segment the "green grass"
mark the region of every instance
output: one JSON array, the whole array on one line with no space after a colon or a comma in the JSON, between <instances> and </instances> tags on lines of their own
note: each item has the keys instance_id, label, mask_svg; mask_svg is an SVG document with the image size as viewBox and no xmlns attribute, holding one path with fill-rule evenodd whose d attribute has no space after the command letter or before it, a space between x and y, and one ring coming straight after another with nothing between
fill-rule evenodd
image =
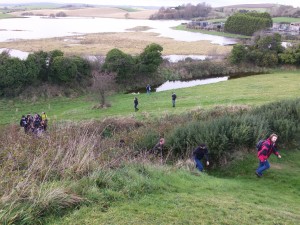
<instances>
[{"instance_id":1,"label":"green grass","mask_svg":"<svg viewBox=\"0 0 300 225\"><path fill-rule=\"evenodd\" d=\"M217 19L212 19L206 20L206 21L214 23L215 22L226 22L227 18L221 18Z\"/></svg>"},{"instance_id":2,"label":"green grass","mask_svg":"<svg viewBox=\"0 0 300 225\"><path fill-rule=\"evenodd\" d=\"M198 33L208 34L212 35L221 36L233 38L250 38L250 36L241 35L237 34L225 33L226 32L210 31L206 30L192 29L186 28L186 26L184 25L179 25L175 27L172 28L176 30L181 30L186 31Z\"/></svg>"},{"instance_id":3,"label":"green grass","mask_svg":"<svg viewBox=\"0 0 300 225\"><path fill-rule=\"evenodd\" d=\"M156 187L150 193L137 195L131 198L127 198L123 195L119 196L119 200L112 201L110 206L103 208L100 203L82 207L61 218L47 218L47 224L63 225L70 224L74 225L89 224L181 224L298 224L300 217L300 150L288 150L281 153L283 157L279 160L272 156L270 160L271 168L265 173L263 178L257 178L254 174L257 164L255 154L251 154L242 161L223 169L223 171L231 171L225 176L219 177L180 170L164 169L160 167L154 168L156 175L148 175L148 186Z\"/></svg>"},{"instance_id":4,"label":"green grass","mask_svg":"<svg viewBox=\"0 0 300 225\"><path fill-rule=\"evenodd\" d=\"M14 18L15 16L8 14L4 13L0 13L0 19Z\"/></svg>"},{"instance_id":5,"label":"green grass","mask_svg":"<svg viewBox=\"0 0 300 225\"><path fill-rule=\"evenodd\" d=\"M90 96L84 96L77 98L57 98L48 100L30 101L22 101L18 99L9 100L5 99L0 100L0 125L15 123L17 124L22 114L32 113L46 111L51 122L52 121L69 120L76 121L105 118L110 116L127 117L134 117L141 119L160 117L166 114L179 114L197 108L211 108L218 105L234 105L239 104L258 105L281 100L295 98L300 96L300 87L299 89L300 78L299 71L282 72L278 71L271 74L259 75L230 80L224 82L181 89L176 90L177 98L176 108L171 108L171 95L173 90L156 93L153 93L149 96L145 94L136 95L130 94L117 94L109 97L112 107L105 109L91 109L98 103ZM134 113L133 104L133 100L134 96L138 97L140 110Z\"/></svg>"},{"instance_id":6,"label":"green grass","mask_svg":"<svg viewBox=\"0 0 300 225\"><path fill-rule=\"evenodd\" d=\"M272 17L273 23L280 23L284 22L287 23L296 22L300 22L300 18L286 17L274 17L273 19Z\"/></svg>"},{"instance_id":7,"label":"green grass","mask_svg":"<svg viewBox=\"0 0 300 225\"><path fill-rule=\"evenodd\" d=\"M136 12L140 11L140 10L136 8L126 7L116 7L118 8L125 11L130 12Z\"/></svg>"},{"instance_id":8,"label":"green grass","mask_svg":"<svg viewBox=\"0 0 300 225\"><path fill-rule=\"evenodd\" d=\"M59 8L64 5L63 4L47 3L37 3L33 4L23 4L23 5L21 4L17 6L13 6L12 9L19 9L30 10L47 9L52 9Z\"/></svg>"}]
</instances>

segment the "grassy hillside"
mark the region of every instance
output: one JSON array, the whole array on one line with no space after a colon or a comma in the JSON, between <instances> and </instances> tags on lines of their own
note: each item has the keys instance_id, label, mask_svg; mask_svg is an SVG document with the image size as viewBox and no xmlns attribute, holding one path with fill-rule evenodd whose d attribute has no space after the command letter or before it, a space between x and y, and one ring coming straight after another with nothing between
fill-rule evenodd
<instances>
[{"instance_id":1,"label":"grassy hillside","mask_svg":"<svg viewBox=\"0 0 300 225\"><path fill-rule=\"evenodd\" d=\"M0 101L1 123L13 123L17 125L0 126L0 220L0 224L254 224L296 224L300 217L300 176L300 144L297 138L280 146L282 159L270 158L271 168L260 180L254 173L257 166L257 161L253 138L256 132L264 132L260 127L265 121L264 116L275 119L274 125L263 125L280 132L280 138L297 136L299 116L298 104L270 104L272 111L266 107L260 109L261 117L250 114L246 117L240 117L237 105L259 105L280 100L293 99L299 97L299 71L291 71L243 78L215 84L177 90L178 100L176 109L171 107L171 91L139 95L141 111L134 113L132 104L133 94L119 94L111 97L112 108L104 110L91 110L96 103L90 96L69 99L59 98L44 102L5 100ZM231 147L225 149L219 160L213 155L222 149L222 143L214 147L210 143L211 163L208 174L199 174L191 160L175 154L175 149L172 140L178 140L182 143L190 143L191 146L182 146L188 156L195 144L192 139L199 141L193 134L194 130L185 128L191 121L195 121L188 128L197 128L194 124L201 124L206 128L196 134L207 132L211 140L230 138ZM114 115L126 117L126 120L107 119L102 122L70 123L59 122L51 125L49 131L42 136L26 135L18 125L20 113L47 111L51 120L68 120L83 121L87 119L104 118ZM160 134L165 134L166 141L162 160L149 152ZM199 110L182 114L196 108L207 109L217 105L230 106L209 111ZM226 119L232 121L244 120L251 125L244 123L239 126L233 123L224 123ZM225 129L232 131L238 136L219 136ZM119 146L120 138L125 140L125 146ZM215 134L210 128L211 126L219 128ZM261 120L261 124L254 123L255 117ZM190 137L186 137L177 130L186 132ZM171 114L180 114L175 116L167 116ZM242 106L246 111L249 107ZM157 120L151 119L158 116Z\"/></svg>"},{"instance_id":2,"label":"grassy hillside","mask_svg":"<svg viewBox=\"0 0 300 225\"><path fill-rule=\"evenodd\" d=\"M293 71L289 72L276 72L272 74L260 75L241 78L227 81L219 83L175 90L178 97L176 108L171 108L171 97L172 91L153 93L149 96L145 94L136 95L130 94L119 94L109 97L112 107L105 109L92 109L97 103L93 97L89 96L84 96L77 98L59 98L48 100L28 101L14 100L0 100L0 124L5 124L16 123L17 125L22 114L32 113L46 111L51 121L68 120L73 120L75 121L93 119L98 119L110 116L134 117L141 119L159 117L165 114L177 114L197 108L210 108L217 105L233 105L238 104L259 105L270 102L279 100L295 98L300 96L300 90L299 86L300 80L299 71ZM133 102L134 95L138 97L140 112L134 113Z\"/></svg>"},{"instance_id":3,"label":"grassy hillside","mask_svg":"<svg viewBox=\"0 0 300 225\"><path fill-rule=\"evenodd\" d=\"M216 177L183 170L177 170L167 167L146 168L148 187L150 183L153 190L147 194L138 194L129 200L123 195L114 194L115 200L111 205L103 208L100 204L90 205L74 211L62 218L50 218L47 224L73 224L186 224L297 224L300 219L300 174L300 151L282 150L283 160L271 159L271 168L262 179L256 178L254 172L257 164L255 155L250 155L245 159L228 168L224 168L223 178ZM228 171L224 178L224 172Z\"/></svg>"}]
</instances>

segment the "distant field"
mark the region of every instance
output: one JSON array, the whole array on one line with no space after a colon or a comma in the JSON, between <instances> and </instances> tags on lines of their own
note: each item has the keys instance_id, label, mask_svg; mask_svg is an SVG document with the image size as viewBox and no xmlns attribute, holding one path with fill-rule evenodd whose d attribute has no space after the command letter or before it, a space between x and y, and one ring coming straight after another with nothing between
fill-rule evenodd
<instances>
[{"instance_id":1,"label":"distant field","mask_svg":"<svg viewBox=\"0 0 300 225\"><path fill-rule=\"evenodd\" d=\"M182 30L192 32L208 34L219 36L234 38L250 38L250 36L241 35L237 34L226 33L224 32L212 31L196 29L190 29L185 27L187 26L183 25L180 25L174 28L174 29L178 30Z\"/></svg>"},{"instance_id":2,"label":"distant field","mask_svg":"<svg viewBox=\"0 0 300 225\"><path fill-rule=\"evenodd\" d=\"M280 100L296 98L300 96L300 90L299 86L300 80L299 71L292 71L290 72L277 72L273 74L260 75L236 79L209 85L197 86L191 88L177 89L176 93L178 97L176 109L171 107L171 98L172 90L157 93L153 93L149 96L145 94L138 95L140 112L135 113L133 107L133 98L137 95L129 94L118 94L110 97L110 101L113 106L107 109L99 110L91 109L98 103L90 96L84 96L77 98L57 98L48 100L23 102L19 100L0 100L0 124L6 124L13 123L17 124L22 114L46 111L51 121L68 120L73 120L78 121L92 119L98 119L110 116L127 117L136 117L140 119L146 118L157 117L167 114L177 114L198 108L210 108L219 105L224 105L228 106L240 104L241 105L259 105Z\"/></svg>"},{"instance_id":3,"label":"distant field","mask_svg":"<svg viewBox=\"0 0 300 225\"><path fill-rule=\"evenodd\" d=\"M63 6L62 4L54 4L48 3L46 4L37 4L23 5L12 7L14 9L20 9L31 10L48 9L52 9L57 8Z\"/></svg>"},{"instance_id":4,"label":"distant field","mask_svg":"<svg viewBox=\"0 0 300 225\"><path fill-rule=\"evenodd\" d=\"M134 54L140 54L146 46L152 43L160 44L164 48L163 53L165 55L175 54L184 55L192 54L201 55L227 55L231 50L233 46L224 46L212 44L208 41L185 42L181 41L176 41L170 38L158 37L157 33L143 32L126 32L124 33L108 33L90 34L82 36L78 36L47 39L31 40L26 40L11 42L2 42L0 47L4 48L17 49L23 51L30 52L42 50L49 51L56 49L60 49L67 54L90 55L106 55L108 51L114 48L117 48L127 53Z\"/></svg>"},{"instance_id":5,"label":"distant field","mask_svg":"<svg viewBox=\"0 0 300 225\"><path fill-rule=\"evenodd\" d=\"M0 13L0 19L11 18L15 17L15 16L8 14L6 14Z\"/></svg>"},{"instance_id":6,"label":"distant field","mask_svg":"<svg viewBox=\"0 0 300 225\"><path fill-rule=\"evenodd\" d=\"M76 17L92 17L113 18L125 18L125 14L127 14L126 18L137 19L147 19L158 10L135 10L131 8L126 8L104 7L98 7L96 8L90 8L68 9L54 9L32 10L12 13L13 15L20 16L24 13L31 13L35 14L46 15L47 16L51 14L55 14L59 12L64 12L67 16Z\"/></svg>"},{"instance_id":7,"label":"distant field","mask_svg":"<svg viewBox=\"0 0 300 225\"><path fill-rule=\"evenodd\" d=\"M226 22L227 18L222 18L218 19L214 19L206 20L206 21L214 23L215 22Z\"/></svg>"},{"instance_id":8,"label":"distant field","mask_svg":"<svg viewBox=\"0 0 300 225\"><path fill-rule=\"evenodd\" d=\"M294 22L300 22L300 18L284 17L276 17L272 18L273 22L276 23L285 22L289 23Z\"/></svg>"}]
</instances>

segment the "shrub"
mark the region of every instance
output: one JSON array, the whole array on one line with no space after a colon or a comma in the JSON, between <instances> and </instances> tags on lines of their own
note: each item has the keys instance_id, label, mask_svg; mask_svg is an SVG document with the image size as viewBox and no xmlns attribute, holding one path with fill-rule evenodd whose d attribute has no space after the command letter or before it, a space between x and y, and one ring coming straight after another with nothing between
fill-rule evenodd
<instances>
[{"instance_id":1,"label":"shrub","mask_svg":"<svg viewBox=\"0 0 300 225\"><path fill-rule=\"evenodd\" d=\"M200 143L205 143L209 146L210 152L212 155L213 161L220 162L222 158L227 157L244 148L249 149L253 149L258 139L267 138L273 131L279 135L279 143L287 143L295 139L300 132L300 128L299 124L300 120L300 99L292 101L280 102L267 105L248 112L244 112L240 114L231 114L224 115L215 119L208 120L192 121L184 125L177 126L174 130L169 133L167 137L167 145L173 152L176 158L190 156L193 149Z\"/></svg>"}]
</instances>

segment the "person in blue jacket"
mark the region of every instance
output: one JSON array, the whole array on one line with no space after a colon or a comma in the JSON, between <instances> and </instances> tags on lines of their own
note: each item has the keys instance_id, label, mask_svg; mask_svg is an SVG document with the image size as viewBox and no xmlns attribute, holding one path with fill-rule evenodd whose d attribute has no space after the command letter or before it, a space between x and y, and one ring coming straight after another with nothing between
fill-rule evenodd
<instances>
[{"instance_id":1,"label":"person in blue jacket","mask_svg":"<svg viewBox=\"0 0 300 225\"><path fill-rule=\"evenodd\" d=\"M209 165L208 149L207 146L204 144L200 144L193 152L193 156L196 164L196 168L200 171L202 172L204 168L202 163L201 161L205 156L206 164L208 167Z\"/></svg>"}]
</instances>

